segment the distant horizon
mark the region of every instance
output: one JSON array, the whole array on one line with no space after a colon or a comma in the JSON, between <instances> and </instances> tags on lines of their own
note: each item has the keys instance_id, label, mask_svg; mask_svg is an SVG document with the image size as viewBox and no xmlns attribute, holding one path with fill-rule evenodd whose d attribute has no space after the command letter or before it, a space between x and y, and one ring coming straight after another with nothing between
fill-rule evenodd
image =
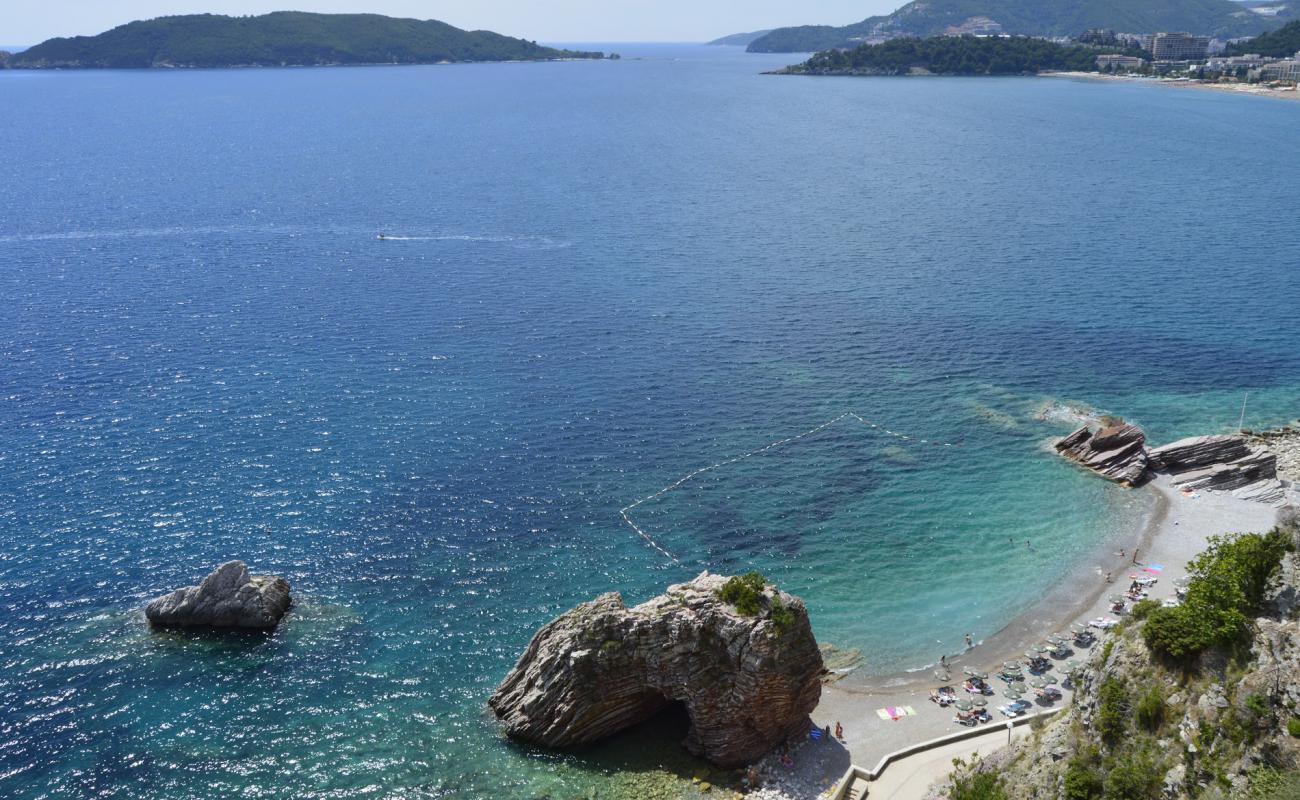
<instances>
[{"instance_id":1,"label":"distant horizon","mask_svg":"<svg viewBox=\"0 0 1300 800\"><path fill-rule=\"evenodd\" d=\"M441 21L466 30L486 30L513 37L542 42L671 43L701 43L738 33L805 24L852 24L874 14L892 12L907 0L811 0L794 6L786 0L715 0L711 3L692 3L688 0L664 0L653 7L598 7L594 0L555 0L542 9L527 0L373 0L362 5L353 0L302 0L288 4L270 0L127 0L109 5L79 0L9 0L0 7L0 36L30 47L49 39L96 35L130 22L160 17L208 13L232 16L252 16L288 10L330 14L347 13L372 13L391 17Z\"/></svg>"}]
</instances>

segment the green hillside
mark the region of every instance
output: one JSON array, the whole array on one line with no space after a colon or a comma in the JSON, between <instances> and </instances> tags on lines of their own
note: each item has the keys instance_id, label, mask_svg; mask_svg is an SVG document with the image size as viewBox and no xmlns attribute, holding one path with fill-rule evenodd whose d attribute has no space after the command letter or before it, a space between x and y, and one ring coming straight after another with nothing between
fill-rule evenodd
<instances>
[{"instance_id":1,"label":"green hillside","mask_svg":"<svg viewBox=\"0 0 1300 800\"><path fill-rule=\"evenodd\" d=\"M769 34L771 29L744 33L738 33L722 37L706 43L711 46L747 46L757 39Z\"/></svg>"},{"instance_id":2,"label":"green hillside","mask_svg":"<svg viewBox=\"0 0 1300 800\"><path fill-rule=\"evenodd\" d=\"M52 39L9 58L9 68L141 68L165 66L202 67L252 66L294 66L335 64L404 64L476 61L514 61L565 58L600 58L601 54L558 50L487 31L468 32L440 22L392 18L369 14L332 15L297 12L278 12L256 17L233 17L208 14L166 17L129 23L96 36Z\"/></svg>"},{"instance_id":3,"label":"green hillside","mask_svg":"<svg viewBox=\"0 0 1300 800\"><path fill-rule=\"evenodd\" d=\"M845 27L808 26L777 29L749 45L750 52L809 52L854 45L864 40L903 37L924 37L956 33L1001 33L1052 37L1077 35L1091 28L1110 28L1121 32L1146 33L1161 31L1188 31L1199 34L1232 37L1256 35L1283 25L1285 19L1258 15L1229 0L914 0L890 15L873 17Z\"/></svg>"},{"instance_id":4,"label":"green hillside","mask_svg":"<svg viewBox=\"0 0 1300 800\"><path fill-rule=\"evenodd\" d=\"M1047 70L1094 70L1097 56L1100 52L1120 52L1115 48L1098 48L1080 45L1062 45L1041 38L1008 37L942 36L924 39L900 38L873 45L862 45L850 50L833 49L818 53L802 64L787 68L782 73L800 75L905 75L920 71L933 74L954 75L1006 75L1031 74Z\"/></svg>"},{"instance_id":5,"label":"green hillside","mask_svg":"<svg viewBox=\"0 0 1300 800\"><path fill-rule=\"evenodd\" d=\"M1227 52L1231 55L1254 54L1277 57L1290 57L1300 51L1300 21L1293 21L1279 29L1250 40L1229 45Z\"/></svg>"}]
</instances>

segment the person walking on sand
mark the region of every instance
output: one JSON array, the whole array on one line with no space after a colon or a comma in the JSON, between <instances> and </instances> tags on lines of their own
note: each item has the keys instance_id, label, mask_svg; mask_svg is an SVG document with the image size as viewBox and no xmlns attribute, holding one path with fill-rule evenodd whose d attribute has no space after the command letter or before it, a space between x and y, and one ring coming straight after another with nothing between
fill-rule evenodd
<instances>
[{"instance_id":1,"label":"person walking on sand","mask_svg":"<svg viewBox=\"0 0 1300 800\"><path fill-rule=\"evenodd\" d=\"M841 723L838 721L836 721L835 726L835 738L842 741L844 737L843 729Z\"/></svg>"},{"instance_id":2,"label":"person walking on sand","mask_svg":"<svg viewBox=\"0 0 1300 800\"><path fill-rule=\"evenodd\" d=\"M1132 564L1137 566L1138 562L1138 549L1134 549L1132 557Z\"/></svg>"},{"instance_id":3,"label":"person walking on sand","mask_svg":"<svg viewBox=\"0 0 1300 800\"><path fill-rule=\"evenodd\" d=\"M1107 572L1105 578L1106 582L1108 583L1112 583L1113 581L1112 574L1111 572Z\"/></svg>"},{"instance_id":4,"label":"person walking on sand","mask_svg":"<svg viewBox=\"0 0 1300 800\"><path fill-rule=\"evenodd\" d=\"M965 633L965 639L966 645L968 650L973 648L974 644L973 635L971 632Z\"/></svg>"}]
</instances>

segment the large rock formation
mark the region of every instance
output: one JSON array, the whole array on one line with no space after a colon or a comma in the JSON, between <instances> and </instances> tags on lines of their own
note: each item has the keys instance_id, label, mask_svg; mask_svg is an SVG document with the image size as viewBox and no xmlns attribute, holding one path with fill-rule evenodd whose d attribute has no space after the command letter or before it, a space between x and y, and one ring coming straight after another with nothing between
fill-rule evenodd
<instances>
[{"instance_id":1,"label":"large rock formation","mask_svg":"<svg viewBox=\"0 0 1300 800\"><path fill-rule=\"evenodd\" d=\"M1150 451L1150 464L1153 469L1170 473L1173 485L1182 489L1232 491L1239 496L1262 502L1279 503L1286 497L1286 486L1278 479L1276 455L1264 448L1251 448L1244 437L1233 435L1217 435L1186 438Z\"/></svg>"},{"instance_id":2,"label":"large rock formation","mask_svg":"<svg viewBox=\"0 0 1300 800\"><path fill-rule=\"evenodd\" d=\"M1235 460L1249 454L1250 450L1243 437L1228 435L1211 435L1205 436L1189 437L1149 451L1150 467L1157 471L1180 472L1193 469L1198 469Z\"/></svg>"},{"instance_id":3,"label":"large rock formation","mask_svg":"<svg viewBox=\"0 0 1300 800\"><path fill-rule=\"evenodd\" d=\"M223 564L196 586L186 587L155 599L144 609L151 624L168 627L203 627L269 629L277 625L290 606L289 584L284 578L276 576L251 576L243 562L235 560Z\"/></svg>"},{"instance_id":4,"label":"large rock formation","mask_svg":"<svg viewBox=\"0 0 1300 800\"><path fill-rule=\"evenodd\" d=\"M1120 424L1103 428L1095 433L1088 426L1083 426L1056 443L1055 448L1060 454L1107 478L1129 487L1138 485L1145 480L1148 466L1144 432L1139 427L1129 424Z\"/></svg>"},{"instance_id":5,"label":"large rock formation","mask_svg":"<svg viewBox=\"0 0 1300 800\"><path fill-rule=\"evenodd\" d=\"M749 764L786 739L807 733L809 714L819 700L824 666L803 602L768 585L763 591L757 615L746 616L718 596L726 578L705 573L688 583L670 586L665 594L628 609L618 593L608 593L580 605L541 628L488 703L512 737L550 747L571 747L592 743L649 718L673 700L683 703L692 723L684 744L689 751L726 767Z\"/></svg>"}]
</instances>

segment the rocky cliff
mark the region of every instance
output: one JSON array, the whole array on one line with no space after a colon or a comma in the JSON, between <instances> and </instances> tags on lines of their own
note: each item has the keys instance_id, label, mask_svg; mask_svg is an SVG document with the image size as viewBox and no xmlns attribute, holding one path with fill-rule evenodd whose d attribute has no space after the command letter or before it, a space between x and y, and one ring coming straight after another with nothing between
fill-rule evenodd
<instances>
[{"instance_id":1,"label":"rocky cliff","mask_svg":"<svg viewBox=\"0 0 1300 800\"><path fill-rule=\"evenodd\" d=\"M805 734L810 724L808 716L819 700L824 664L802 601L758 580L761 588L749 603L724 601L721 595L728 578L705 573L688 583L670 586L666 593L629 609L617 593L604 594L567 612L540 629L488 703L511 737L548 747L567 748L592 743L649 718L671 702L682 702L692 722L684 746L691 752L726 767L752 763L785 739Z\"/></svg>"},{"instance_id":2,"label":"rocky cliff","mask_svg":"<svg viewBox=\"0 0 1300 800\"><path fill-rule=\"evenodd\" d=\"M236 560L221 565L198 585L175 590L150 602L144 611L151 624L167 627L200 627L270 629L277 625L290 606L290 588L286 579L276 576L251 576L244 563Z\"/></svg>"},{"instance_id":3,"label":"rocky cliff","mask_svg":"<svg viewBox=\"0 0 1300 800\"><path fill-rule=\"evenodd\" d=\"M1291 800L1300 794L1277 793L1277 785L1300 788L1300 609L1300 559L1294 550L1285 555L1242 644L1208 649L1190 663L1172 664L1153 655L1143 634L1146 622L1130 620L1091 649L1077 681L1075 697L1066 711L1022 743L998 751L953 775L956 782L970 787L979 774L996 776L997 787L1003 800L1092 799L1173 800L1243 798L1254 800ZM930 798L957 796L951 781L931 787ZM1293 522L1287 532L1295 546L1300 540Z\"/></svg>"}]
</instances>

